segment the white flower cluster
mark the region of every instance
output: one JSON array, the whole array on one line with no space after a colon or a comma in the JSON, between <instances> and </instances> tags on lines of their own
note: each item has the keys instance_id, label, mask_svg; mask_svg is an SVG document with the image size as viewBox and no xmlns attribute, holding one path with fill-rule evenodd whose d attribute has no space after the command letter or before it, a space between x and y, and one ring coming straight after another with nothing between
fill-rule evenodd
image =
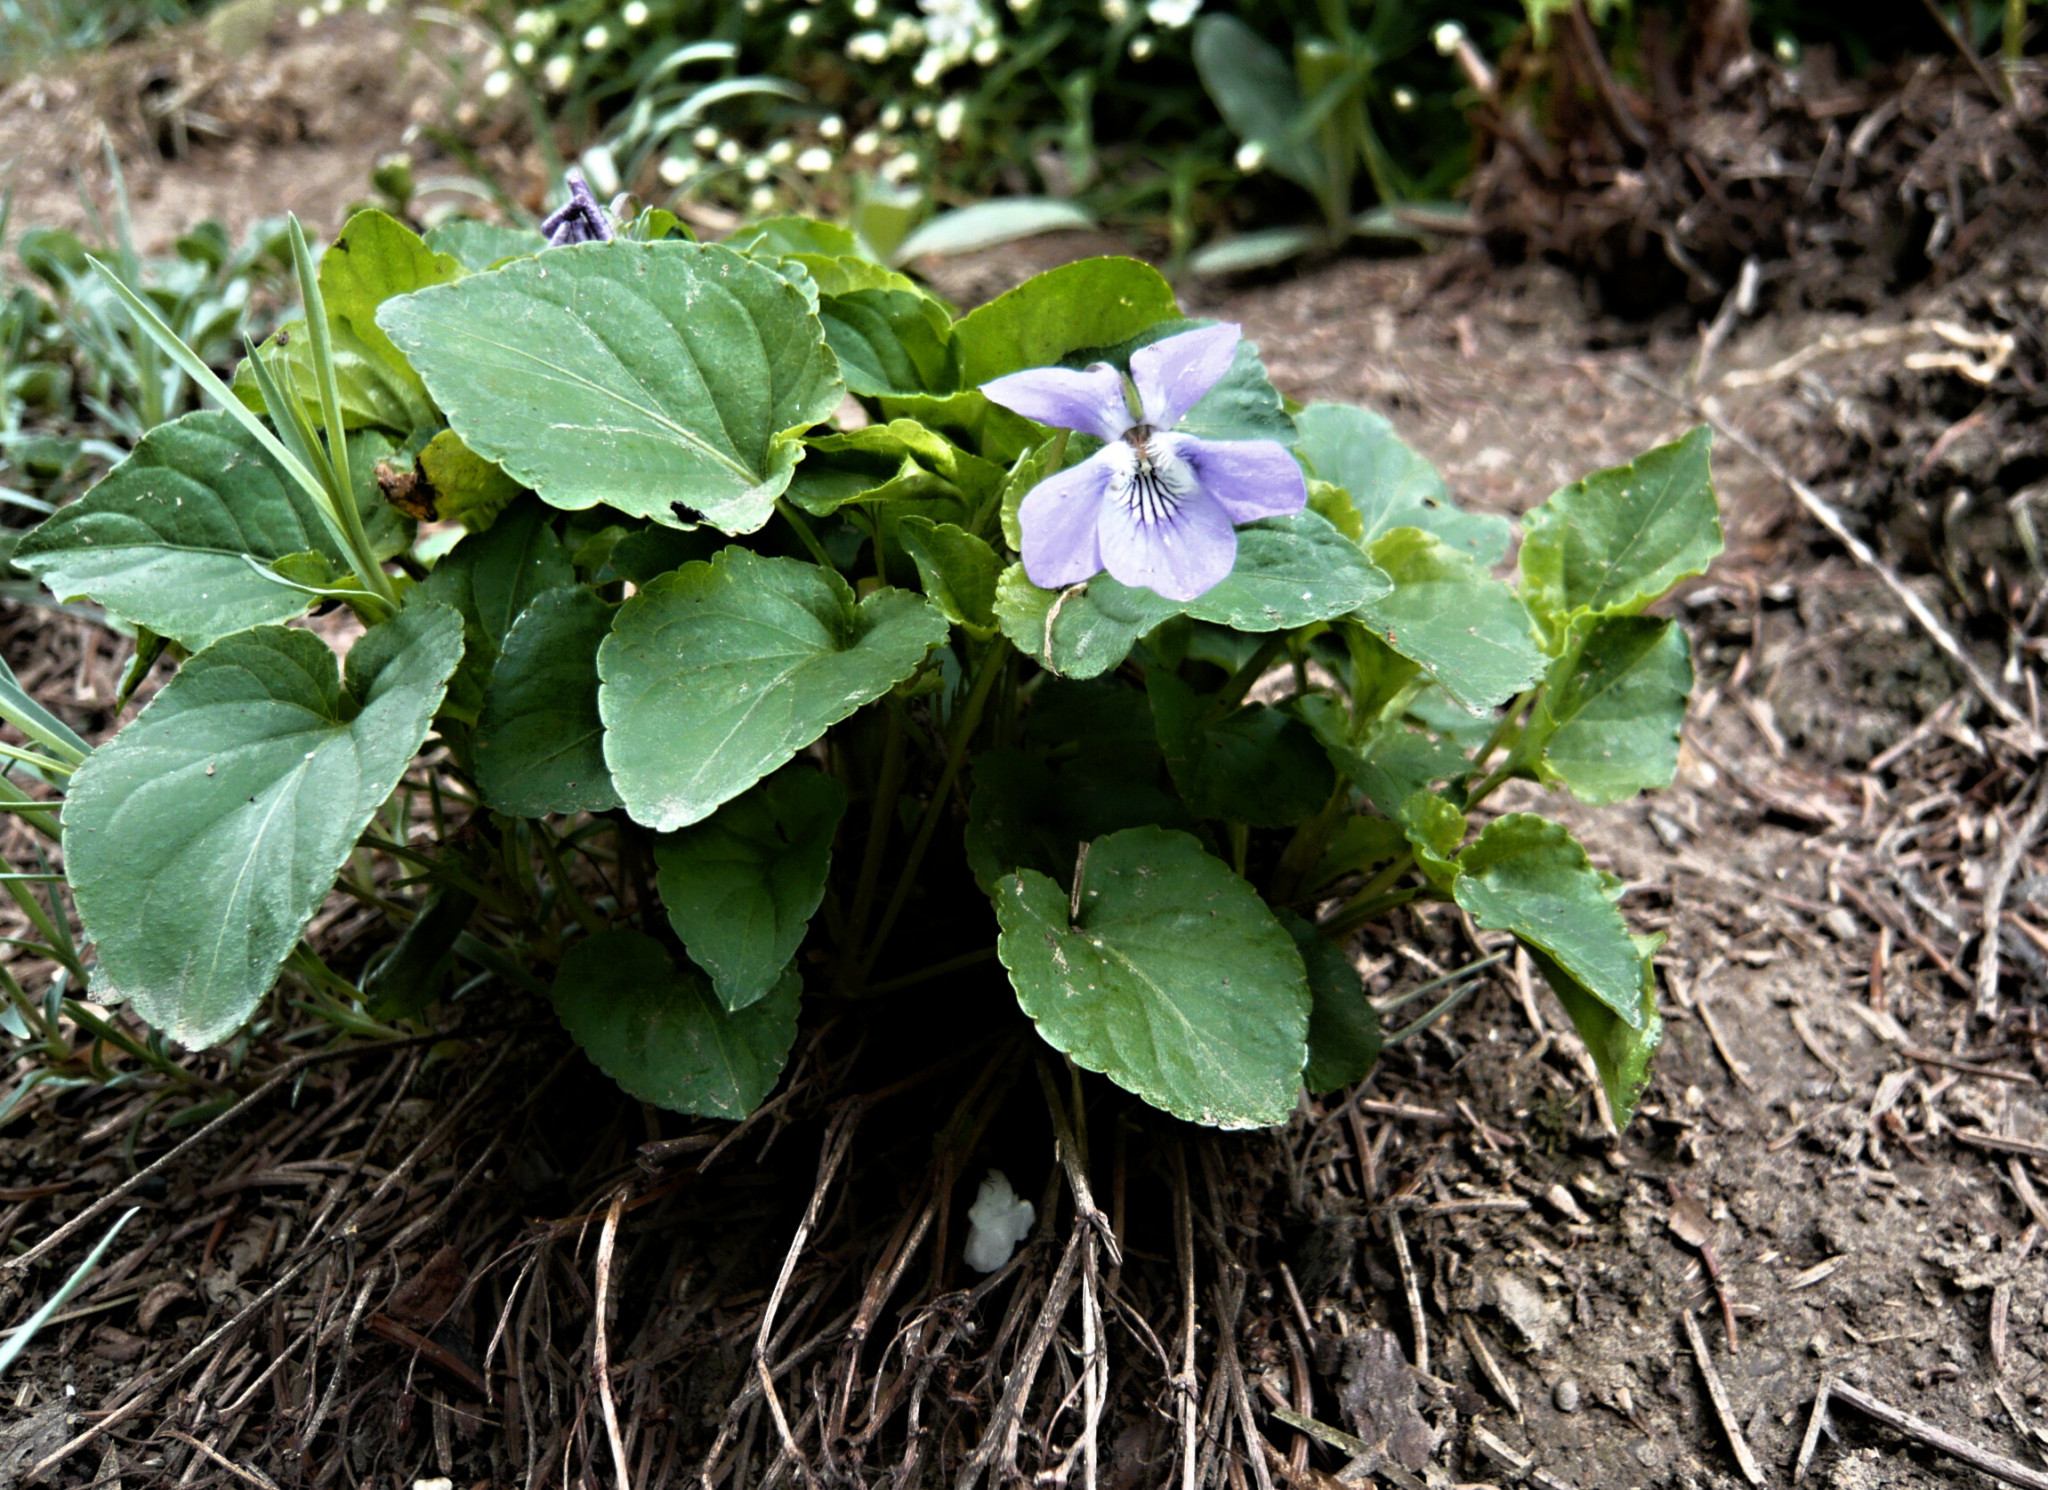
<instances>
[{"instance_id":1,"label":"white flower cluster","mask_svg":"<svg viewBox=\"0 0 2048 1490\"><path fill-rule=\"evenodd\" d=\"M947 72L971 59L978 65L989 66L1000 56L1000 28L998 20L980 0L918 0L927 20L924 26L926 49L914 69L914 81L921 87L933 86Z\"/></svg>"}]
</instances>

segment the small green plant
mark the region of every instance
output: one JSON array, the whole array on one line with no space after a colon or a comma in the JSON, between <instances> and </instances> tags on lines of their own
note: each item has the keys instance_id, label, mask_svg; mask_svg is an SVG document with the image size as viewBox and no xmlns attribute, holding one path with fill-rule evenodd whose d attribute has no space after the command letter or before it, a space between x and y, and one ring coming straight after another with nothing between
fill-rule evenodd
<instances>
[{"instance_id":1,"label":"small green plant","mask_svg":"<svg viewBox=\"0 0 2048 1490\"><path fill-rule=\"evenodd\" d=\"M1303 1083L1323 1091L1369 1072L1386 1037L1343 948L1357 927L1415 902L1446 901L1529 949L1593 1054L1618 1120L1627 1121L1659 1037L1651 954L1614 905L1619 886L1558 823L1487 804L1513 778L1611 804L1670 781L1692 671L1684 631L1645 609L1721 548L1704 431L1570 486L1525 518L1518 585L1493 578L1513 536L1506 520L1458 510L1433 470L1366 410L1286 404L1235 327L1188 321L1150 266L1110 257L1050 271L962 319L829 224L784 218L706 246L655 214L618 231L586 201L553 227L591 240L469 269L378 212L355 217L318 263L293 229L305 321L250 357L244 397L226 389L114 273L107 281L147 334L220 406L157 427L100 486L28 535L16 558L61 597L88 596L187 658L138 718L88 756L62 737L20 753L61 787L64 874L97 957L91 987L187 1046L229 1039L262 1012L280 975L329 1020L367 1032L422 1018L453 984L544 991L570 1033L629 1093L676 1111L734 1118L757 1107L778 1079L808 1002L888 1025L891 993L999 959L1009 982L960 983L992 1028L1023 1015L1051 1045L1173 1115L1228 1128L1282 1122ZM323 964L301 934L336 885L404 928L388 954L353 979ZM349 606L367 628L342 660L294 618L323 602ZM456 543L419 541L382 492L469 526Z\"/></svg>"}]
</instances>

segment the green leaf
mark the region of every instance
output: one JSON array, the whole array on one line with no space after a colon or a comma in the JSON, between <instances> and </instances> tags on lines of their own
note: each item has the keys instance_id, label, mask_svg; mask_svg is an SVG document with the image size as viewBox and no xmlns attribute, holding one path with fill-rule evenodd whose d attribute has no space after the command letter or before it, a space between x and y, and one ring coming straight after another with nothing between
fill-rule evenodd
<instances>
[{"instance_id":1,"label":"green leaf","mask_svg":"<svg viewBox=\"0 0 2048 1490\"><path fill-rule=\"evenodd\" d=\"M1515 813L1496 819L1459 855L1455 899L1483 929L1510 931L1530 946L1540 950L1635 1030L1643 1029L1641 962L1622 916L1606 896L1604 880L1565 827L1532 814Z\"/></svg>"},{"instance_id":2,"label":"green leaf","mask_svg":"<svg viewBox=\"0 0 2048 1490\"><path fill-rule=\"evenodd\" d=\"M1376 412L1344 405L1315 404L1294 416L1301 435L1297 450L1315 475L1348 491L1363 521L1362 542L1369 547L1384 534L1399 527L1417 527L1432 533L1488 570L1505 557L1511 534L1510 522L1496 515L1468 513L1455 506L1436 468L1395 436L1391 424Z\"/></svg>"},{"instance_id":3,"label":"green leaf","mask_svg":"<svg viewBox=\"0 0 2048 1490\"><path fill-rule=\"evenodd\" d=\"M424 236L425 245L434 252L452 257L472 273L488 270L506 259L533 254L548 246L545 237L536 230L492 224L473 219L453 219L430 228Z\"/></svg>"},{"instance_id":4,"label":"green leaf","mask_svg":"<svg viewBox=\"0 0 2048 1490\"><path fill-rule=\"evenodd\" d=\"M874 504L936 498L978 498L994 490L1004 477L1000 467L969 454L912 419L899 419L846 432L819 436L805 442L805 456L788 491L790 499L815 516L827 516L853 501Z\"/></svg>"},{"instance_id":5,"label":"green leaf","mask_svg":"<svg viewBox=\"0 0 2048 1490\"><path fill-rule=\"evenodd\" d=\"M313 550L345 568L345 562L306 490L282 476L253 439L226 413L203 410L156 427L85 497L66 506L23 538L13 558L62 600L88 596L131 623L143 625L195 651L234 631L299 615L314 598L266 577L245 555L263 564Z\"/></svg>"},{"instance_id":6,"label":"green leaf","mask_svg":"<svg viewBox=\"0 0 2048 1490\"><path fill-rule=\"evenodd\" d=\"M543 592L526 606L504 637L483 698L475 742L476 780L488 807L518 817L605 810L620 805L604 760L595 658L612 622L612 608L586 587L571 585Z\"/></svg>"},{"instance_id":7,"label":"green leaf","mask_svg":"<svg viewBox=\"0 0 2048 1490\"><path fill-rule=\"evenodd\" d=\"M1576 615L1635 615L1682 580L1702 573L1723 548L1723 534L1710 471L1711 430L1700 425L1678 441L1647 452L1628 465L1601 471L1563 489L1524 517L1525 538L1520 556L1523 598L1543 626L1555 652L1563 647L1567 623Z\"/></svg>"},{"instance_id":8,"label":"green leaf","mask_svg":"<svg viewBox=\"0 0 2048 1490\"><path fill-rule=\"evenodd\" d=\"M456 945L478 903L476 896L456 886L437 888L397 940L366 970L360 985L364 1003L373 1018L384 1020L415 1017L430 1005L446 983L454 962Z\"/></svg>"},{"instance_id":9,"label":"green leaf","mask_svg":"<svg viewBox=\"0 0 2048 1490\"><path fill-rule=\"evenodd\" d=\"M1356 615L1394 650L1420 664L1448 694L1473 710L1489 710L1531 687L1544 672L1545 660L1532 635L1531 618L1512 588L1490 577L1476 561L1421 528L1403 527L1384 533L1370 546L1371 559L1394 580L1391 592L1363 604Z\"/></svg>"},{"instance_id":10,"label":"green leaf","mask_svg":"<svg viewBox=\"0 0 2048 1490\"><path fill-rule=\"evenodd\" d=\"M1180 606L1148 590L1125 587L1106 574L1064 591L1043 590L1031 584L1020 562L1009 566L998 580L995 611L1004 632L1022 650L1056 673L1078 679L1093 678L1121 664L1138 638L1180 611Z\"/></svg>"},{"instance_id":11,"label":"green leaf","mask_svg":"<svg viewBox=\"0 0 2048 1490\"><path fill-rule=\"evenodd\" d=\"M817 566L728 547L708 563L693 563L653 581L624 603L599 654L600 709L607 731L604 751L620 794L634 820L666 832L700 821L820 737L830 727L914 673L930 647L945 639L947 622L924 598L902 590L881 588L859 602L841 576Z\"/></svg>"},{"instance_id":12,"label":"green leaf","mask_svg":"<svg viewBox=\"0 0 2048 1490\"><path fill-rule=\"evenodd\" d=\"M513 504L488 530L463 537L435 566L422 587L429 597L455 608L465 621L466 651L463 664L449 690L448 713L471 723L478 717L493 668L512 625L529 604L543 592L575 584L575 571L553 528L550 509L530 498Z\"/></svg>"},{"instance_id":13,"label":"green leaf","mask_svg":"<svg viewBox=\"0 0 2048 1490\"><path fill-rule=\"evenodd\" d=\"M1665 939L1662 933L1652 936L1631 936L1640 967L1639 997L1633 1021L1617 1015L1585 985L1539 947L1529 946L1531 959L1542 972L1588 1049L1607 1095L1617 1128L1627 1128L1648 1077L1650 1063L1661 1043L1663 1028L1656 1004L1653 956Z\"/></svg>"},{"instance_id":14,"label":"green leaf","mask_svg":"<svg viewBox=\"0 0 2048 1490\"><path fill-rule=\"evenodd\" d=\"M890 256L895 263L905 263L927 255L948 256L980 251L1046 232L1084 230L1097 226L1096 220L1086 209L1071 201L1036 197L1011 197L995 199L939 214L910 233Z\"/></svg>"},{"instance_id":15,"label":"green leaf","mask_svg":"<svg viewBox=\"0 0 2048 1490\"><path fill-rule=\"evenodd\" d=\"M987 640L997 632L994 611L997 579L1004 566L987 542L953 524L935 523L923 516L904 516L898 527L898 537L916 564L925 594L951 622L962 626L978 639Z\"/></svg>"},{"instance_id":16,"label":"green leaf","mask_svg":"<svg viewBox=\"0 0 2048 1490\"><path fill-rule=\"evenodd\" d=\"M951 321L943 305L906 283L906 287L878 286L849 289L842 293L821 295L818 311L828 345L838 359L849 391L864 396L950 392L957 375L951 344Z\"/></svg>"},{"instance_id":17,"label":"green leaf","mask_svg":"<svg viewBox=\"0 0 2048 1490\"><path fill-rule=\"evenodd\" d=\"M1161 321L1179 318L1170 284L1151 266L1130 258L1102 257L1084 260L1042 273L962 318L953 331L963 354L963 385L972 388L1017 370L1054 365L1078 349L1116 346Z\"/></svg>"},{"instance_id":18,"label":"green leaf","mask_svg":"<svg viewBox=\"0 0 2048 1490\"><path fill-rule=\"evenodd\" d=\"M1326 695L1310 694L1291 701L1291 711L1314 732L1336 768L1388 818L1397 818L1404 803L1416 792L1425 790L1435 781L1451 779L1465 772L1466 756L1455 747L1393 721L1363 741L1353 742L1342 706Z\"/></svg>"},{"instance_id":19,"label":"green leaf","mask_svg":"<svg viewBox=\"0 0 2048 1490\"><path fill-rule=\"evenodd\" d=\"M1397 815L1424 874L1439 891L1451 888L1460 873L1460 866L1451 859L1463 842L1467 829L1466 815L1445 798L1428 789L1417 789L1404 800Z\"/></svg>"},{"instance_id":20,"label":"green leaf","mask_svg":"<svg viewBox=\"0 0 2048 1490\"><path fill-rule=\"evenodd\" d=\"M639 931L611 929L574 944L564 956L551 994L560 1019L595 1064L632 1096L668 1110L702 1117L738 1119L755 1110L773 1087L794 1043L801 988L795 969L788 969L770 995L737 1014L719 1006L708 983L694 968L678 968L658 941Z\"/></svg>"},{"instance_id":21,"label":"green leaf","mask_svg":"<svg viewBox=\"0 0 2048 1490\"><path fill-rule=\"evenodd\" d=\"M620 241L561 249L391 303L379 319L414 362L465 444L553 505L575 511L602 502L631 514L681 526L671 504L682 502L727 533L753 532L765 522L800 458L802 432L827 417L844 395L837 364L801 291L771 269L728 248L677 241L643 244Z\"/></svg>"},{"instance_id":22,"label":"green leaf","mask_svg":"<svg viewBox=\"0 0 2048 1490\"><path fill-rule=\"evenodd\" d=\"M1244 141L1262 148L1268 168L1312 192L1322 191L1327 174L1312 135L1302 126L1304 110L1293 67L1280 51L1236 17L1212 12L1202 17L1195 29L1193 58L1202 83L1230 128Z\"/></svg>"},{"instance_id":23,"label":"green leaf","mask_svg":"<svg viewBox=\"0 0 2048 1490\"><path fill-rule=\"evenodd\" d=\"M782 257L862 258L860 240L854 232L841 225L813 218L791 214L766 218L740 227L724 240L725 246L754 255L773 258Z\"/></svg>"},{"instance_id":24,"label":"green leaf","mask_svg":"<svg viewBox=\"0 0 2048 1490\"><path fill-rule=\"evenodd\" d=\"M1639 616L1611 616L1592 623L1582 640L1577 626L1564 654L1553 664L1518 751L1542 781L1562 784L1581 800L1599 806L1623 801L1644 790L1670 787L1675 774L1681 729L1694 677L1688 636L1675 621Z\"/></svg>"},{"instance_id":25,"label":"green leaf","mask_svg":"<svg viewBox=\"0 0 2048 1490\"><path fill-rule=\"evenodd\" d=\"M1311 1001L1301 955L1257 893L1189 835L1148 827L1114 833L1093 842L1081 890L1079 921L1070 921L1069 896L1055 881L1028 868L1001 882L994 898L1002 931L997 947L1023 1008L1052 1046L1178 1118L1225 1128L1269 1126L1285 1121L1295 1104L1304 1062Z\"/></svg>"},{"instance_id":26,"label":"green leaf","mask_svg":"<svg viewBox=\"0 0 2048 1490\"><path fill-rule=\"evenodd\" d=\"M1275 267L1315 249L1333 247L1329 233L1321 227L1304 226L1266 229L1211 240L1188 258L1186 268L1189 273L1198 276L1228 275Z\"/></svg>"},{"instance_id":27,"label":"green leaf","mask_svg":"<svg viewBox=\"0 0 2048 1490\"><path fill-rule=\"evenodd\" d=\"M1391 592L1393 583L1348 539L1319 514L1306 510L1286 516L1263 519L1238 529L1238 556L1232 572L1220 583L1182 608L1191 617L1248 632L1287 630L1346 614Z\"/></svg>"},{"instance_id":28,"label":"green leaf","mask_svg":"<svg viewBox=\"0 0 2048 1490\"><path fill-rule=\"evenodd\" d=\"M376 313L384 302L428 287L448 284L464 276L463 266L453 257L430 249L422 239L382 211L366 210L350 218L333 244L322 254L317 276L327 315L344 424L351 429L373 425L403 436L418 426L436 423L436 410L418 373L378 324ZM310 417L320 422L311 342L302 321L286 324L289 343L284 349ZM235 391L252 409L264 408L251 371L246 365L235 376ZM260 350L266 357L278 346L274 338Z\"/></svg>"},{"instance_id":29,"label":"green leaf","mask_svg":"<svg viewBox=\"0 0 2048 1490\"><path fill-rule=\"evenodd\" d=\"M486 531L465 536L435 567L423 586L431 597L456 608L484 640L493 661L516 620L532 600L545 591L575 583L574 568L552 526L552 515L544 505L531 500L515 505Z\"/></svg>"},{"instance_id":30,"label":"green leaf","mask_svg":"<svg viewBox=\"0 0 2048 1490\"><path fill-rule=\"evenodd\" d=\"M99 944L99 986L180 1043L202 1047L227 1037L255 1010L373 814L385 802L421 744L462 650L462 627L454 611L430 604L410 606L357 641L342 675L326 642L306 630L266 625L234 633L193 656L133 723L95 753L74 775L63 813L67 870L87 936Z\"/></svg>"},{"instance_id":31,"label":"green leaf","mask_svg":"<svg viewBox=\"0 0 2048 1490\"><path fill-rule=\"evenodd\" d=\"M1147 688L1165 761L1185 801L1195 816L1231 820L1262 828L1289 828L1320 811L1335 788L1336 773L1314 734L1290 715L1261 704L1242 705L1214 721L1206 717L1214 699L1197 695L1187 683L1165 669L1155 668L1148 672Z\"/></svg>"},{"instance_id":32,"label":"green leaf","mask_svg":"<svg viewBox=\"0 0 2048 1490\"><path fill-rule=\"evenodd\" d=\"M519 495L522 487L499 467L470 451L453 430L442 430L429 441L417 457L418 469L432 488L435 514L438 519L459 522L474 532L489 527L499 513Z\"/></svg>"},{"instance_id":33,"label":"green leaf","mask_svg":"<svg viewBox=\"0 0 2048 1490\"><path fill-rule=\"evenodd\" d=\"M1007 465L1045 439L1045 428L991 402L976 389L941 395L882 396L879 401L885 420L909 419L918 423L993 462Z\"/></svg>"},{"instance_id":34,"label":"green leaf","mask_svg":"<svg viewBox=\"0 0 2048 1490\"><path fill-rule=\"evenodd\" d=\"M1278 919L1291 935L1304 962L1312 1004L1307 1040L1308 1058L1301 1082L1312 1095L1327 1093L1363 1080L1375 1068L1382 1049L1379 1014L1366 996L1358 972L1344 951L1318 935L1312 923L1292 913L1281 913Z\"/></svg>"},{"instance_id":35,"label":"green leaf","mask_svg":"<svg viewBox=\"0 0 2048 1490\"><path fill-rule=\"evenodd\" d=\"M1349 818L1331 838L1315 871L1305 885L1309 890L1319 890L1343 877L1389 861L1409 848L1409 842L1401 825L1385 818L1360 815Z\"/></svg>"},{"instance_id":36,"label":"green leaf","mask_svg":"<svg viewBox=\"0 0 2048 1490\"><path fill-rule=\"evenodd\" d=\"M969 822L965 838L968 862L979 886L992 897L1002 877L1021 868L1032 868L1064 884L1070 881L1080 843L1128 828L1151 826L1192 829L1195 824L1180 801L1157 785L1159 761L1147 711L1145 736L1128 751L1094 750L1055 768L1039 756L1011 748L983 752L975 758ZM1144 696L1132 690L1118 689L1143 708ZM1086 687L1051 679L1045 687Z\"/></svg>"},{"instance_id":37,"label":"green leaf","mask_svg":"<svg viewBox=\"0 0 2048 1490\"><path fill-rule=\"evenodd\" d=\"M846 806L845 790L832 778L803 763L792 763L726 804L706 820L656 840L657 885L670 922L695 963L709 972L725 1009L737 1011L768 994L790 964L823 897L835 833Z\"/></svg>"}]
</instances>

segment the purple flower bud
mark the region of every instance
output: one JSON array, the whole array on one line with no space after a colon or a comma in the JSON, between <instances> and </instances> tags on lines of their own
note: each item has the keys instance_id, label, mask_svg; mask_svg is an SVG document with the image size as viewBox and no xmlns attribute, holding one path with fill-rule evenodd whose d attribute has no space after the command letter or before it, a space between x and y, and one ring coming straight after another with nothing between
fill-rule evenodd
<instances>
[{"instance_id":1,"label":"purple flower bud","mask_svg":"<svg viewBox=\"0 0 2048 1490\"><path fill-rule=\"evenodd\" d=\"M609 219L580 174L571 172L567 177L570 199L542 222L541 229L551 248L594 242L609 242L613 236Z\"/></svg>"},{"instance_id":2,"label":"purple flower bud","mask_svg":"<svg viewBox=\"0 0 2048 1490\"><path fill-rule=\"evenodd\" d=\"M1084 370L1042 367L998 378L980 387L990 400L1037 422L1100 436L1104 449L1037 485L1021 503L1022 555L1028 578L1043 589L1081 583L1104 569L1125 585L1145 587L1178 602L1195 599L1231 573L1237 553L1236 524L1302 511L1307 497L1304 473L1285 447L1272 440L1212 441L1173 428L1228 371L1241 335L1238 325L1222 324L1163 339L1134 353L1130 361L1141 417L1133 418L1121 374L1105 363Z\"/></svg>"}]
</instances>

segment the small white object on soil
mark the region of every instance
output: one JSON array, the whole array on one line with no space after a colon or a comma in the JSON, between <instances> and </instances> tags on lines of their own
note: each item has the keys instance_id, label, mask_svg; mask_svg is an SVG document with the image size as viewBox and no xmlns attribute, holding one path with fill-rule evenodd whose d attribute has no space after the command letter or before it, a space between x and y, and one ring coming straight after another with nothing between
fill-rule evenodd
<instances>
[{"instance_id":1,"label":"small white object on soil","mask_svg":"<svg viewBox=\"0 0 2048 1490\"><path fill-rule=\"evenodd\" d=\"M982 1273L993 1272L1009 1262L1017 1244L1028 1235L1035 1221L1035 1209L1029 1201L1018 1198L1006 1176L1000 1171L991 1170L980 1187L977 1198L968 1215L970 1230L964 1249L964 1259L968 1266Z\"/></svg>"}]
</instances>

